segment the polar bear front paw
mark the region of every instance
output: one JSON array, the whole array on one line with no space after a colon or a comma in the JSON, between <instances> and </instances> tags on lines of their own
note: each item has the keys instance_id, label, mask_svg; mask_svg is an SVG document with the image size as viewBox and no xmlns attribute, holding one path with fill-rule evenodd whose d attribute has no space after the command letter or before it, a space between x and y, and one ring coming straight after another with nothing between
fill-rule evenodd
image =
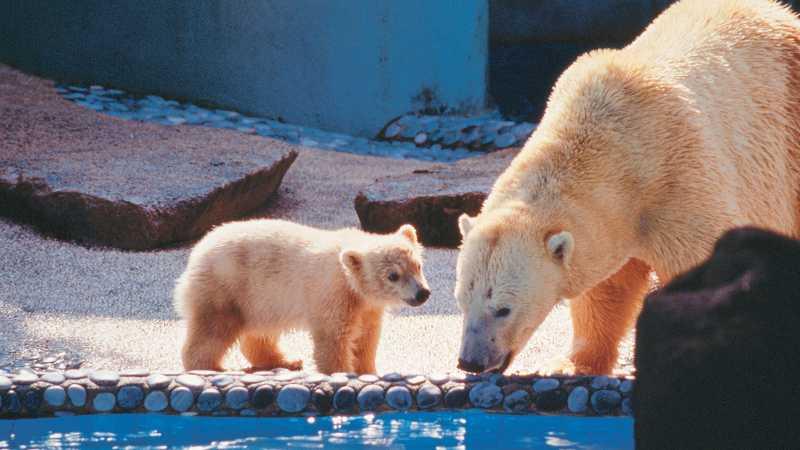
<instances>
[{"instance_id":1,"label":"polar bear front paw","mask_svg":"<svg viewBox=\"0 0 800 450\"><path fill-rule=\"evenodd\" d=\"M538 374L543 376L562 375L573 375L577 372L574 364L568 357L557 357L542 365L537 371Z\"/></svg>"}]
</instances>

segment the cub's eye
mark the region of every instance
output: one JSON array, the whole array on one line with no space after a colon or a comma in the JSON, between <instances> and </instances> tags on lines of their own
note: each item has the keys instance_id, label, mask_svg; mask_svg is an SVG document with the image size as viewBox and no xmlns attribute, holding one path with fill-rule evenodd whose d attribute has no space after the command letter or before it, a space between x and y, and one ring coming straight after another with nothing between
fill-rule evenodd
<instances>
[{"instance_id":1,"label":"cub's eye","mask_svg":"<svg viewBox=\"0 0 800 450\"><path fill-rule=\"evenodd\" d=\"M510 313L510 309L506 307L498 309L495 313L495 317L500 318L508 316Z\"/></svg>"},{"instance_id":2,"label":"cub's eye","mask_svg":"<svg viewBox=\"0 0 800 450\"><path fill-rule=\"evenodd\" d=\"M388 276L388 280L392 282L395 282L399 280L399 275L395 272L391 272Z\"/></svg>"}]
</instances>

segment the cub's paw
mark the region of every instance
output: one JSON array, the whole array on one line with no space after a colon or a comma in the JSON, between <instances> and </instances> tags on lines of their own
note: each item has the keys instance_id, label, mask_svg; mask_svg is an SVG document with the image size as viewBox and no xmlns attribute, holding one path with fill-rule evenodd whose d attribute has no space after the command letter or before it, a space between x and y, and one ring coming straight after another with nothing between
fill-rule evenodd
<instances>
[{"instance_id":1,"label":"cub's paw","mask_svg":"<svg viewBox=\"0 0 800 450\"><path fill-rule=\"evenodd\" d=\"M291 361L286 361L285 368L290 370L293 371L297 371L302 370L303 366L303 361L299 359Z\"/></svg>"},{"instance_id":2,"label":"cub's paw","mask_svg":"<svg viewBox=\"0 0 800 450\"><path fill-rule=\"evenodd\" d=\"M537 371L539 375L545 376L560 375L566 375L570 376L576 374L576 368L573 362L568 357L557 357L539 367Z\"/></svg>"}]
</instances>

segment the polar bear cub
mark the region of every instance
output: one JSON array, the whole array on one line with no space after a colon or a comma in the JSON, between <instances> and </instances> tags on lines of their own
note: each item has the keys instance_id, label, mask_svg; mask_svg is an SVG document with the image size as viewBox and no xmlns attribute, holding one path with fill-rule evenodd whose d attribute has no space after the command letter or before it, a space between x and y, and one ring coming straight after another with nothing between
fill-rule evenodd
<instances>
[{"instance_id":1,"label":"polar bear cub","mask_svg":"<svg viewBox=\"0 0 800 450\"><path fill-rule=\"evenodd\" d=\"M181 353L185 370L203 369L220 370L224 354L239 340L241 351L254 368L265 370L279 366L296 370L302 367L302 361L287 361L276 344L281 333L290 329L310 330L314 346L314 357L318 371L325 373L344 372L375 373L375 358L384 308L395 305L419 306L429 298L430 291L422 269L422 250L414 226L404 225L393 234L379 235L355 229L323 230L281 220L258 219L224 224L211 231L192 248L186 269L177 281L174 296L176 309L187 321L187 336Z\"/></svg>"}]
</instances>

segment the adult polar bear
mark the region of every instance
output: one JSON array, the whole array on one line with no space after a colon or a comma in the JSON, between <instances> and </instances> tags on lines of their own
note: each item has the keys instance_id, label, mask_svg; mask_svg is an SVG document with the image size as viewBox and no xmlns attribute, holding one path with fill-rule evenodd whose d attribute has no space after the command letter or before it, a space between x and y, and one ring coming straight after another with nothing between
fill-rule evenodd
<instances>
[{"instance_id":1,"label":"adult polar bear","mask_svg":"<svg viewBox=\"0 0 800 450\"><path fill-rule=\"evenodd\" d=\"M800 20L786 8L768 0L683 0L662 13L634 42L621 50L599 50L580 57L556 82L540 126L497 181L477 218L461 217L459 223L464 240L457 264L456 296L465 318L458 367L475 372L505 369L560 298L569 298L574 330L571 354L550 370L583 373L609 373L617 361L619 342L635 321L648 288L651 268L664 283L704 259L725 230L748 223L796 236L800 233L798 190L800 186Z\"/></svg>"}]
</instances>

